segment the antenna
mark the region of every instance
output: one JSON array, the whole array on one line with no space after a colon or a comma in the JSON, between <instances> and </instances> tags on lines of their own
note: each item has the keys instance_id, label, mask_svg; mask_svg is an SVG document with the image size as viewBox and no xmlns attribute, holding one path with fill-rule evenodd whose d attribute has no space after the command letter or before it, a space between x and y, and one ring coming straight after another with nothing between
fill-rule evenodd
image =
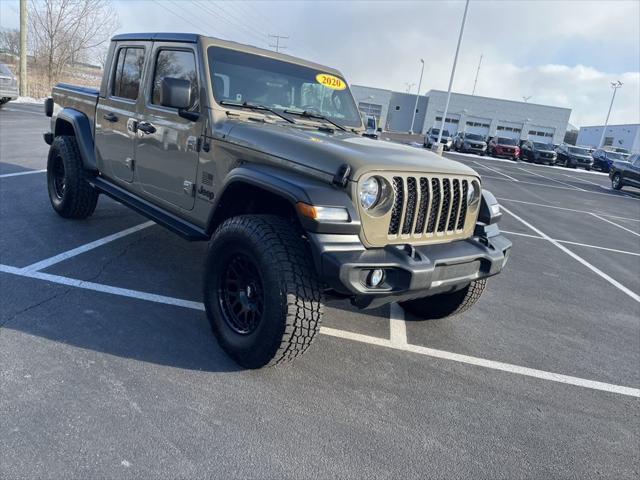
<instances>
[{"instance_id":1,"label":"antenna","mask_svg":"<svg viewBox=\"0 0 640 480\"><path fill-rule=\"evenodd\" d=\"M476 88L477 84L482 61L483 57L483 54L481 54L480 57L476 73L474 84L473 88L472 95L475 95Z\"/></svg>"},{"instance_id":2,"label":"antenna","mask_svg":"<svg viewBox=\"0 0 640 480\"><path fill-rule=\"evenodd\" d=\"M291 37L280 35L270 34L269 37L275 39L275 44L271 43L269 45L270 47L275 48L275 51L278 52L287 48L286 46L280 44L280 40L283 39L288 39Z\"/></svg>"}]
</instances>

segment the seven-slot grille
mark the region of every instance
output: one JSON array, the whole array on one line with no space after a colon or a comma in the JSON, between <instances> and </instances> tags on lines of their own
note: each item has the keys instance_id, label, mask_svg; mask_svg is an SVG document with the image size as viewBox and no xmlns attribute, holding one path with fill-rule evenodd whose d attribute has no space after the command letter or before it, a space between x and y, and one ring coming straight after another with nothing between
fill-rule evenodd
<instances>
[{"instance_id":1,"label":"seven-slot grille","mask_svg":"<svg viewBox=\"0 0 640 480\"><path fill-rule=\"evenodd\" d=\"M395 195L388 231L388 236L392 238L400 236L427 237L459 234L465 227L465 222L467 214L467 196L470 180L454 178L422 177L406 177L394 176L391 181Z\"/></svg>"}]
</instances>

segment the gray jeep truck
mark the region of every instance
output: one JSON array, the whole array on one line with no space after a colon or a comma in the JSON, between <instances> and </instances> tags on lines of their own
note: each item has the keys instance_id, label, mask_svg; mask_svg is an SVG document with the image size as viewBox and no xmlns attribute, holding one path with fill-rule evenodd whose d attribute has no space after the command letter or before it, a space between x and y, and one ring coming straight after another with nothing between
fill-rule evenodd
<instances>
[{"instance_id":1,"label":"gray jeep truck","mask_svg":"<svg viewBox=\"0 0 640 480\"><path fill-rule=\"evenodd\" d=\"M221 347L243 367L255 368L287 362L305 352L319 330L326 295L348 298L359 308L372 308L396 301L419 319L442 318L462 312L478 300L489 277L502 271L512 244L499 233L500 208L494 197L481 187L481 179L474 170L421 149L366 138L360 114L343 75L334 69L275 52L194 34L156 33L117 35L112 40L100 90L58 84L44 106L51 119L51 131L43 135L50 148L47 167L48 192L53 209L64 218L83 219L93 214L100 194L106 194L187 239L211 242L204 267L203 293L207 316Z\"/></svg>"}]
</instances>

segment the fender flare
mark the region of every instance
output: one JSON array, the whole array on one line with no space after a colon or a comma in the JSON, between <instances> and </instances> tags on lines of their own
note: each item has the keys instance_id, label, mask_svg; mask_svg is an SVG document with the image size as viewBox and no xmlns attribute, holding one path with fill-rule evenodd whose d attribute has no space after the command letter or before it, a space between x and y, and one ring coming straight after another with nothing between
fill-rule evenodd
<instances>
[{"instance_id":1,"label":"fender flare","mask_svg":"<svg viewBox=\"0 0 640 480\"><path fill-rule=\"evenodd\" d=\"M59 135L59 125L62 121L70 124L75 134L83 164L86 170L97 171L97 165L95 156L94 141L91 125L88 117L83 113L77 110L69 108L64 108L57 114L54 132L55 137Z\"/></svg>"},{"instance_id":2,"label":"fender flare","mask_svg":"<svg viewBox=\"0 0 640 480\"><path fill-rule=\"evenodd\" d=\"M303 174L265 165L253 164L245 164L231 170L225 179L224 186L212 211L209 219L207 231L212 232L216 224L215 216L226 193L232 187L240 183L257 187L285 199L293 206L304 229L310 231L324 233L355 234L360 231L360 221L358 213L347 191L332 184L315 179ZM350 222L319 222L300 215L295 207L298 201L317 206L332 206L345 208L349 212Z\"/></svg>"}]
</instances>

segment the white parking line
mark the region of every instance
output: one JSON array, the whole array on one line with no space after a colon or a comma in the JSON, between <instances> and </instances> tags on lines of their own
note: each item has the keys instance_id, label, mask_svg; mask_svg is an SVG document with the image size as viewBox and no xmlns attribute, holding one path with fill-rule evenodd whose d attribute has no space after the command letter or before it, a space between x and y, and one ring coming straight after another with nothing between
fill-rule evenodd
<instances>
[{"instance_id":1,"label":"white parking line","mask_svg":"<svg viewBox=\"0 0 640 480\"><path fill-rule=\"evenodd\" d=\"M26 272L30 272L39 271L58 263L104 245L156 224L153 221L149 221L110 235L62 253L27 266L22 269Z\"/></svg>"},{"instance_id":2,"label":"white parking line","mask_svg":"<svg viewBox=\"0 0 640 480\"><path fill-rule=\"evenodd\" d=\"M472 161L481 167L491 171L495 173L497 173L515 182L519 182L519 180L498 170L494 169L476 161Z\"/></svg>"},{"instance_id":3,"label":"white parking line","mask_svg":"<svg viewBox=\"0 0 640 480\"><path fill-rule=\"evenodd\" d=\"M496 197L498 200L519 203L549 208L575 212L578 213L582 213L590 215L595 212L582 210L574 209L552 205L542 204L538 203L506 198L502 197ZM599 215L605 216L611 218L632 221L636 222L640 222L640 219L635 219L624 217L618 216L614 216L609 214L598 212Z\"/></svg>"},{"instance_id":4,"label":"white parking line","mask_svg":"<svg viewBox=\"0 0 640 480\"><path fill-rule=\"evenodd\" d=\"M628 232L632 234L640 237L640 233L638 233L632 230L620 225L592 212L591 215L599 219L617 227Z\"/></svg>"},{"instance_id":5,"label":"white parking line","mask_svg":"<svg viewBox=\"0 0 640 480\"><path fill-rule=\"evenodd\" d=\"M390 342L397 345L405 345L408 343L407 338L406 321L405 323L404 310L396 303L392 303L390 306Z\"/></svg>"},{"instance_id":6,"label":"white parking line","mask_svg":"<svg viewBox=\"0 0 640 480\"><path fill-rule=\"evenodd\" d=\"M556 239L552 239L559 243L603 250L612 252L625 254L635 256L640 256L640 253L631 252L627 251L604 247L576 242L562 240ZM513 235L545 240L546 241L547 239L541 236L528 234L524 233L501 230L502 233L509 235Z\"/></svg>"},{"instance_id":7,"label":"white parking line","mask_svg":"<svg viewBox=\"0 0 640 480\"><path fill-rule=\"evenodd\" d=\"M529 170L524 169L520 167L516 167L516 168L529 174L537 176L566 186L576 190L583 191L587 191L581 188L577 187L574 186L565 182L560 181L553 178L533 172Z\"/></svg>"},{"instance_id":8,"label":"white parking line","mask_svg":"<svg viewBox=\"0 0 640 480\"><path fill-rule=\"evenodd\" d=\"M45 169L41 170L32 170L28 171L20 172L6 174L2 174L1 173L0 178L5 178L19 176L27 175L31 174L42 173L48 171Z\"/></svg>"},{"instance_id":9,"label":"white parking line","mask_svg":"<svg viewBox=\"0 0 640 480\"><path fill-rule=\"evenodd\" d=\"M585 179L566 174L567 173L562 173L562 175L572 179L588 183L599 187L603 187L602 185Z\"/></svg>"},{"instance_id":10,"label":"white parking line","mask_svg":"<svg viewBox=\"0 0 640 480\"><path fill-rule=\"evenodd\" d=\"M44 111L41 113L36 112L28 110L17 109L13 108L6 108L3 110L7 111L23 113L25 113L39 116L40 117L44 117Z\"/></svg>"},{"instance_id":11,"label":"white parking line","mask_svg":"<svg viewBox=\"0 0 640 480\"><path fill-rule=\"evenodd\" d=\"M573 252L557 241L550 237L546 234L502 205L501 209L523 224L567 254L588 268L640 304L640 296L614 279Z\"/></svg>"},{"instance_id":12,"label":"white parking line","mask_svg":"<svg viewBox=\"0 0 640 480\"><path fill-rule=\"evenodd\" d=\"M558 189L574 191L580 191L587 194L603 195L615 197L619 198L624 197L635 199L640 199L640 197L637 197L623 193L619 194L615 194L602 192L597 192L589 190L585 190L574 187L565 187L557 185L553 185L541 183L519 180L519 183L523 185L532 185ZM495 177L490 177L496 180L505 181L512 181L507 179Z\"/></svg>"},{"instance_id":13,"label":"white parking line","mask_svg":"<svg viewBox=\"0 0 640 480\"><path fill-rule=\"evenodd\" d=\"M326 327L322 327L320 333L325 335L422 355L525 376L612 393L640 398L640 389L601 382L539 370L501 362L418 346L406 343L395 343L387 339L369 336ZM38 272L26 272L18 268L0 264L0 272L41 280L73 287L164 304L182 307L200 311L205 310L202 303L111 286Z\"/></svg>"}]
</instances>

